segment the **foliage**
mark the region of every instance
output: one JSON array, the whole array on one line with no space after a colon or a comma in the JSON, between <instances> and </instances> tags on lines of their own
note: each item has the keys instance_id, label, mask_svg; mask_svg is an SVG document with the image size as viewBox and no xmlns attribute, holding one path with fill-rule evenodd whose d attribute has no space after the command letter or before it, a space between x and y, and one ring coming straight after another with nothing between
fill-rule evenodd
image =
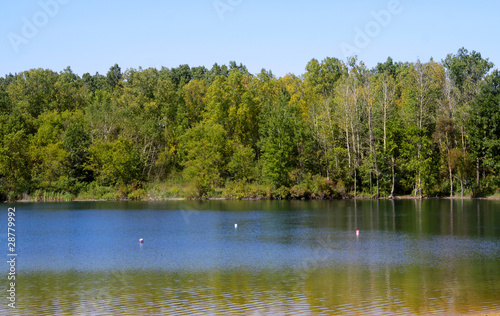
<instances>
[{"instance_id":1,"label":"foliage","mask_svg":"<svg viewBox=\"0 0 500 316\"><path fill-rule=\"evenodd\" d=\"M112 185L116 184L125 185L132 183L134 181L141 180L141 158L139 153L131 141L121 137L113 142L107 142L99 140L95 142L90 148L90 159L87 168L93 172L96 176L97 181L102 185Z\"/></svg>"},{"instance_id":2,"label":"foliage","mask_svg":"<svg viewBox=\"0 0 500 316\"><path fill-rule=\"evenodd\" d=\"M496 193L500 184L500 74L480 53L463 48L441 61L394 62L391 58L371 69L354 57L344 62L334 57L310 61L303 76L288 75L278 78L265 69L253 76L244 65L232 62L227 65L215 64L210 68L181 65L175 68L122 69L115 63L106 74L75 74L69 67L58 73L48 69L33 69L0 78L0 200L26 199L36 201L81 199L143 199L227 197L236 199L249 198L303 199L358 197L391 197L395 195L436 196L467 194L478 196Z\"/></svg>"},{"instance_id":3,"label":"foliage","mask_svg":"<svg viewBox=\"0 0 500 316\"><path fill-rule=\"evenodd\" d=\"M227 138L227 134L222 125L205 122L199 124L188 130L183 137L182 148L181 148L185 155L183 164L185 181L195 185L198 197L203 197L223 183L223 177L226 171L227 160L231 152L231 144Z\"/></svg>"}]
</instances>

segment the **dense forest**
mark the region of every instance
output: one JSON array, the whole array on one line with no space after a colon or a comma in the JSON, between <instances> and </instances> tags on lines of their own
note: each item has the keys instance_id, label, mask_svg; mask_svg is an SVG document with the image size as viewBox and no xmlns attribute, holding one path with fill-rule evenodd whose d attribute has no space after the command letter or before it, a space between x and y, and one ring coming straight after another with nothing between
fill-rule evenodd
<instances>
[{"instance_id":1,"label":"dense forest","mask_svg":"<svg viewBox=\"0 0 500 316\"><path fill-rule=\"evenodd\" d=\"M418 197L492 195L500 192L500 73L480 53L463 48L441 61L394 62L391 58L371 69L355 58L345 61L334 58L311 60L302 76L288 75L278 78L269 71L251 74L244 65L230 62L229 66L215 64L211 69L182 65L177 68L122 69L116 64L105 75L85 73L81 78L68 67L59 73L46 69L34 69L0 78L0 199L4 200L145 199L226 197L231 198L313 198L388 197L407 195Z\"/></svg>"}]
</instances>

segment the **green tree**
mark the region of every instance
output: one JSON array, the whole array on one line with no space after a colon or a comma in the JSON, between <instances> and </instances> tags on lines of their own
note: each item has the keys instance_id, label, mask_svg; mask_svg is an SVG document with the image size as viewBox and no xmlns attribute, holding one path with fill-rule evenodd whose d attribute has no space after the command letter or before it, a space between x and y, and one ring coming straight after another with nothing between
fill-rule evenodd
<instances>
[{"instance_id":1,"label":"green tree","mask_svg":"<svg viewBox=\"0 0 500 316\"><path fill-rule=\"evenodd\" d=\"M56 109L57 107L55 103L57 91L55 85L58 79L58 74L50 70L38 69L33 69L17 75L15 80L8 86L7 91L14 106L19 108L23 112L28 114L35 118L45 111L50 111Z\"/></svg>"},{"instance_id":2,"label":"green tree","mask_svg":"<svg viewBox=\"0 0 500 316\"><path fill-rule=\"evenodd\" d=\"M234 152L227 166L227 169L232 178L236 180L251 181L255 179L255 151L250 147L245 146L237 143L234 147Z\"/></svg>"},{"instance_id":3,"label":"green tree","mask_svg":"<svg viewBox=\"0 0 500 316\"><path fill-rule=\"evenodd\" d=\"M113 90L119 83L122 78L122 74L121 69L118 64L116 64L110 68L106 75L106 84L109 91L113 91Z\"/></svg>"},{"instance_id":4,"label":"green tree","mask_svg":"<svg viewBox=\"0 0 500 316\"><path fill-rule=\"evenodd\" d=\"M0 115L7 114L7 115L11 113L12 109L12 103L10 98L7 92L7 89L8 85L6 84L6 80L3 79L5 78L0 78Z\"/></svg>"},{"instance_id":5,"label":"green tree","mask_svg":"<svg viewBox=\"0 0 500 316\"><path fill-rule=\"evenodd\" d=\"M320 63L315 59L311 60L306 67L307 72L304 75L304 85L308 106L308 124L311 128L311 132L316 142L316 152L322 157L318 163L320 170L323 169L328 180L330 177L331 169L335 170L336 177L340 176L339 163L339 154L342 150L340 145L339 128L337 123L333 117L335 110L335 90L340 80L347 72L346 66L339 60L335 58L327 58ZM334 167L331 166L333 161Z\"/></svg>"},{"instance_id":6,"label":"green tree","mask_svg":"<svg viewBox=\"0 0 500 316\"><path fill-rule=\"evenodd\" d=\"M31 156L29 152L29 135L26 134L22 128L18 130L11 130L5 134L5 129L0 142L0 195L10 200L15 200L21 198L23 193L28 192L30 188L31 176L31 169L32 163Z\"/></svg>"},{"instance_id":7,"label":"green tree","mask_svg":"<svg viewBox=\"0 0 500 316\"><path fill-rule=\"evenodd\" d=\"M261 158L264 178L276 187L285 186L290 184L289 174L297 165L295 134L295 123L294 116L296 109L291 108L289 104L291 99L290 93L287 90L283 85L275 103L265 104L262 115L261 128L260 132L262 136L259 144L262 154Z\"/></svg>"},{"instance_id":8,"label":"green tree","mask_svg":"<svg viewBox=\"0 0 500 316\"><path fill-rule=\"evenodd\" d=\"M94 176L84 167L88 164L90 157L89 147L91 144L91 139L86 127L87 127L84 115L80 112L75 112L68 121L68 125L63 136L63 146L67 153L67 169L68 177L74 186L77 182L91 182Z\"/></svg>"},{"instance_id":9,"label":"green tree","mask_svg":"<svg viewBox=\"0 0 500 316\"><path fill-rule=\"evenodd\" d=\"M450 103L452 112L452 117L460 130L463 165L467 165L470 163L469 159L467 139L468 134L467 129L471 108L485 81L486 76L494 64L487 59L483 59L480 53L474 51L470 52L464 48L460 48L455 55L449 54L446 58L443 63L447 71L447 75L450 81L450 86L446 92L450 95L449 99L455 101ZM477 158L477 180L476 184L479 185L480 176L481 160ZM467 183L468 175L465 175L465 179L460 179Z\"/></svg>"},{"instance_id":10,"label":"green tree","mask_svg":"<svg viewBox=\"0 0 500 316\"><path fill-rule=\"evenodd\" d=\"M64 148L62 137L64 130L64 125L65 117L68 113L61 114L55 111L42 113L36 120L37 127L37 133L31 138L30 151L33 163L33 167L31 170L35 186L39 188L58 191L66 188L65 165L68 153Z\"/></svg>"},{"instance_id":11,"label":"green tree","mask_svg":"<svg viewBox=\"0 0 500 316\"><path fill-rule=\"evenodd\" d=\"M87 107L85 113L92 141L96 139L111 140L115 140L118 136L120 132L121 116L123 110L112 100L112 96L108 91L102 90L97 91L93 100Z\"/></svg>"},{"instance_id":12,"label":"green tree","mask_svg":"<svg viewBox=\"0 0 500 316\"><path fill-rule=\"evenodd\" d=\"M183 174L187 182L191 183L195 186L199 197L207 196L207 194L223 184L224 177L227 173L227 164L232 152L231 143L227 138L227 133L221 125L208 122L203 122L188 130L182 138L181 149L184 154L184 159L182 164L184 168Z\"/></svg>"},{"instance_id":13,"label":"green tree","mask_svg":"<svg viewBox=\"0 0 500 316\"><path fill-rule=\"evenodd\" d=\"M500 72L496 69L487 79L486 83L482 88L476 99L474 101L468 126L471 144L477 158L484 166L482 170L483 180L485 180L487 174L493 175L497 186L499 181L500 163Z\"/></svg>"},{"instance_id":14,"label":"green tree","mask_svg":"<svg viewBox=\"0 0 500 316\"><path fill-rule=\"evenodd\" d=\"M56 93L54 103L57 110L61 112L68 110L83 109L85 105L85 97L87 89L83 84L83 81L75 74L73 72L69 66L65 70L60 73L58 78L54 86Z\"/></svg>"},{"instance_id":15,"label":"green tree","mask_svg":"<svg viewBox=\"0 0 500 316\"><path fill-rule=\"evenodd\" d=\"M181 114L186 121L186 125L188 128L192 127L201 121L205 110L205 101L207 90L206 84L204 80L193 79L187 84L182 87L182 94L184 101L184 106L179 110L183 110Z\"/></svg>"},{"instance_id":16,"label":"green tree","mask_svg":"<svg viewBox=\"0 0 500 316\"><path fill-rule=\"evenodd\" d=\"M86 167L90 169L94 174L97 180L103 185L128 185L136 181L142 181L142 166L141 155L134 146L133 142L120 136L115 142L106 142L101 140L97 140L89 147L90 155L89 161Z\"/></svg>"},{"instance_id":17,"label":"green tree","mask_svg":"<svg viewBox=\"0 0 500 316\"><path fill-rule=\"evenodd\" d=\"M444 77L444 72L442 66L431 60L427 63L423 63L418 61L410 66L407 70L404 78L406 87L403 96L403 102L402 115L407 124L407 131L408 129L406 152L405 156L408 160L405 164L407 171L411 174L414 181L414 193L422 198L424 187L428 187L428 184L423 183L424 169L430 158L428 155L433 153L432 142L431 136L434 132L436 112L438 105L438 101L441 97L441 88Z\"/></svg>"}]
</instances>

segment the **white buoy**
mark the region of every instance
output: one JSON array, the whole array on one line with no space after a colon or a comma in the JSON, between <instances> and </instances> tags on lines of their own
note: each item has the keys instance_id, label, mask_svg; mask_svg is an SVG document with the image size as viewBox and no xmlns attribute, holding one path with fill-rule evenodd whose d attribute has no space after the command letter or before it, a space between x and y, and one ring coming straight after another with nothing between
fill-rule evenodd
<instances>
[{"instance_id":1,"label":"white buoy","mask_svg":"<svg viewBox=\"0 0 500 316\"><path fill-rule=\"evenodd\" d=\"M234 226L236 230L238 226L239 225L235 223Z\"/></svg>"},{"instance_id":2,"label":"white buoy","mask_svg":"<svg viewBox=\"0 0 500 316\"><path fill-rule=\"evenodd\" d=\"M360 232L359 230L356 230L356 236L359 236Z\"/></svg>"},{"instance_id":3,"label":"white buoy","mask_svg":"<svg viewBox=\"0 0 500 316\"><path fill-rule=\"evenodd\" d=\"M145 241L141 238L139 240L140 245L141 244Z\"/></svg>"}]
</instances>

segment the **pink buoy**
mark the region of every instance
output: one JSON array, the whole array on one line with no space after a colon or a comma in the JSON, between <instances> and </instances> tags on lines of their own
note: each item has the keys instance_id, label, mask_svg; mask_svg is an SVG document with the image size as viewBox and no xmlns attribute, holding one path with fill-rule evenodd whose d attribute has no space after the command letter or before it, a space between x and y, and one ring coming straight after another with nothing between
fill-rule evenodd
<instances>
[{"instance_id":1,"label":"pink buoy","mask_svg":"<svg viewBox=\"0 0 500 316\"><path fill-rule=\"evenodd\" d=\"M143 238L139 239L139 243L141 243L141 244L145 241L142 239Z\"/></svg>"}]
</instances>

